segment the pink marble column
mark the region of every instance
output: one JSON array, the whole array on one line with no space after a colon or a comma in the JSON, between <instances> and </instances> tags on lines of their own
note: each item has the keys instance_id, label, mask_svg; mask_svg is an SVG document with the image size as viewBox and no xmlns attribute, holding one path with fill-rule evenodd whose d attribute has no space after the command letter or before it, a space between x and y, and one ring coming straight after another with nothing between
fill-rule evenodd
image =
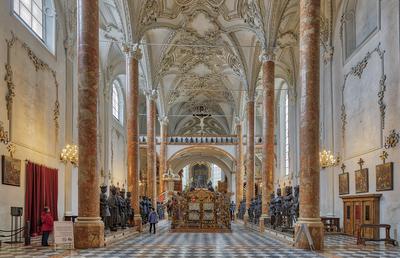
<instances>
[{"instance_id":1,"label":"pink marble column","mask_svg":"<svg viewBox=\"0 0 400 258\"><path fill-rule=\"evenodd\" d=\"M76 248L95 248L104 246L104 225L100 218L99 193L99 174L97 170L97 107L99 76L99 9L97 0L90 1L84 0L78 0L77 6L78 22L78 97L78 131L79 159L78 188L78 217L74 227L74 240Z\"/></svg>"},{"instance_id":2,"label":"pink marble column","mask_svg":"<svg viewBox=\"0 0 400 258\"><path fill-rule=\"evenodd\" d=\"M247 101L247 117L248 121L247 142L247 156L246 171L247 175L246 186L246 208L250 207L251 200L255 195L255 137L254 133L255 119L255 105L254 96L251 96ZM246 214L248 216L247 211Z\"/></svg>"},{"instance_id":3,"label":"pink marble column","mask_svg":"<svg viewBox=\"0 0 400 258\"><path fill-rule=\"evenodd\" d=\"M262 215L260 221L261 228L264 229L264 220L269 214L270 195L273 191L274 173L274 156L275 152L274 145L275 122L274 120L275 106L274 102L275 98L275 72L274 53L272 48L264 51L260 58L262 63L263 77L263 139L262 152L263 156L262 165Z\"/></svg>"},{"instance_id":4,"label":"pink marble column","mask_svg":"<svg viewBox=\"0 0 400 258\"><path fill-rule=\"evenodd\" d=\"M152 92L146 92L147 116L147 196L151 198L152 200L153 207L156 207L157 197L157 184L156 153L156 140L155 133L156 111L156 103L157 93L154 89Z\"/></svg>"},{"instance_id":5,"label":"pink marble column","mask_svg":"<svg viewBox=\"0 0 400 258\"><path fill-rule=\"evenodd\" d=\"M139 125L138 121L139 107L139 61L142 56L140 48L138 46L132 47L128 46L124 49L126 53L126 96L127 118L127 167L128 171L127 176L128 191L132 193L131 206L134 210L134 225L141 231L142 222L141 217L139 212L140 208L139 203L139 182L140 178L139 157Z\"/></svg>"},{"instance_id":6,"label":"pink marble column","mask_svg":"<svg viewBox=\"0 0 400 258\"><path fill-rule=\"evenodd\" d=\"M236 168L236 208L237 206L236 212L238 212L239 208L238 210L239 205L243 198L243 145L242 130L242 126L241 121L237 118L236 125L236 132L238 140L238 142L236 150L236 161L237 159Z\"/></svg>"},{"instance_id":7,"label":"pink marble column","mask_svg":"<svg viewBox=\"0 0 400 258\"><path fill-rule=\"evenodd\" d=\"M301 93L300 128L300 217L295 226L295 233L298 234L302 224L306 225L309 229L316 250L323 250L324 242L324 228L320 218L320 187L319 141L319 104L320 96L319 92L320 54L320 8L321 0L300 0L300 71ZM301 238L295 245L300 248L308 249L309 247L305 234L301 234Z\"/></svg>"},{"instance_id":8,"label":"pink marble column","mask_svg":"<svg viewBox=\"0 0 400 258\"><path fill-rule=\"evenodd\" d=\"M167 169L166 165L167 151L167 143L168 123L168 119L169 118L165 117L161 119L160 120L160 134L161 138L160 147L160 158L159 177L159 181L160 181L159 185L159 189L158 193L161 194L165 191L164 186L163 174L165 173Z\"/></svg>"}]
</instances>

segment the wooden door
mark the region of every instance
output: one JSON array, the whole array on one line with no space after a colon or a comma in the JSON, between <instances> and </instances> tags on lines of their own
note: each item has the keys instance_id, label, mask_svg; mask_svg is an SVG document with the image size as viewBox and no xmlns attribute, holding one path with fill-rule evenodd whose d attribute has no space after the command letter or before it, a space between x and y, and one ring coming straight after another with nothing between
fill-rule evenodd
<instances>
[{"instance_id":1,"label":"wooden door","mask_svg":"<svg viewBox=\"0 0 400 258\"><path fill-rule=\"evenodd\" d=\"M353 221L354 221L353 214L353 203L351 202L345 202L344 205L344 230L345 234L352 235L354 234Z\"/></svg>"},{"instance_id":2,"label":"wooden door","mask_svg":"<svg viewBox=\"0 0 400 258\"><path fill-rule=\"evenodd\" d=\"M374 224L373 201L364 201L363 204L363 224ZM375 229L367 228L364 231L364 237L371 238L371 239L374 238L374 231L376 231Z\"/></svg>"},{"instance_id":3,"label":"wooden door","mask_svg":"<svg viewBox=\"0 0 400 258\"><path fill-rule=\"evenodd\" d=\"M361 201L358 201L354 202L354 228L353 235L356 236L357 236L359 228L360 228L361 224L363 224L363 204Z\"/></svg>"}]
</instances>

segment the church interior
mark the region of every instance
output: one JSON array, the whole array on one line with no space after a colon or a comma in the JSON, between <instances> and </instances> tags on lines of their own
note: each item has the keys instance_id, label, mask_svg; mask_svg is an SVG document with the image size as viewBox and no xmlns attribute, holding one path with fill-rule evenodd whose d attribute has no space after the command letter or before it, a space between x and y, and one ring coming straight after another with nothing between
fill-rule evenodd
<instances>
[{"instance_id":1,"label":"church interior","mask_svg":"<svg viewBox=\"0 0 400 258\"><path fill-rule=\"evenodd\" d=\"M0 5L0 257L340 257L400 257L400 115L400 1L394 0L1 0Z\"/></svg>"}]
</instances>

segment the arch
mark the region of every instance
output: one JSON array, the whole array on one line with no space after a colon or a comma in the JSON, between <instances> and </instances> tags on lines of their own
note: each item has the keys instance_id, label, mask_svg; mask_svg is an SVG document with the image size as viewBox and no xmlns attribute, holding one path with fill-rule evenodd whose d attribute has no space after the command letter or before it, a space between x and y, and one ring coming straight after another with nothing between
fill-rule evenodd
<instances>
[{"instance_id":1,"label":"arch","mask_svg":"<svg viewBox=\"0 0 400 258\"><path fill-rule=\"evenodd\" d=\"M176 152L168 158L167 163L167 164L178 157L183 154L190 154L197 151L204 151L201 153L207 153L207 151L211 151L207 154L211 155L213 152L229 158L235 165L236 163L236 158L228 152L218 147L212 146L189 146L191 147L184 148Z\"/></svg>"}]
</instances>

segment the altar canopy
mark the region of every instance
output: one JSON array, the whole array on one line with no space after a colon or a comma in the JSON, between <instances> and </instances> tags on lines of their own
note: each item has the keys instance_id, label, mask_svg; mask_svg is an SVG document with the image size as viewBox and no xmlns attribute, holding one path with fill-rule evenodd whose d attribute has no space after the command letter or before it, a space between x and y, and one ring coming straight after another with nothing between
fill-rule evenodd
<instances>
[{"instance_id":1,"label":"altar canopy","mask_svg":"<svg viewBox=\"0 0 400 258\"><path fill-rule=\"evenodd\" d=\"M179 193L173 196L173 214L171 228L171 232L231 232L231 223L229 213L229 194L227 193L213 192L202 188L198 188L189 192Z\"/></svg>"}]
</instances>

